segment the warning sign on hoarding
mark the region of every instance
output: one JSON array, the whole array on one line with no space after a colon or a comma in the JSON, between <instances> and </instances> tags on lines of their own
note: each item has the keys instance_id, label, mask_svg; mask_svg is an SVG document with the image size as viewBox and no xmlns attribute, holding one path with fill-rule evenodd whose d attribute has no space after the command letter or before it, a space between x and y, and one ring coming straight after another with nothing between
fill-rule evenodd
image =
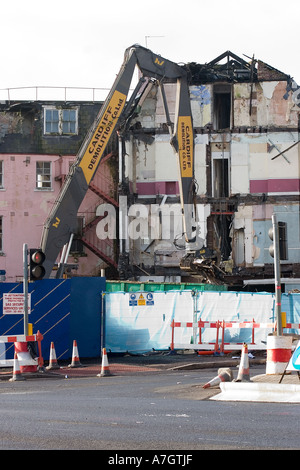
<instances>
[{"instance_id":1,"label":"warning sign on hoarding","mask_svg":"<svg viewBox=\"0 0 300 470\"><path fill-rule=\"evenodd\" d=\"M3 314L23 314L24 312L24 294L22 293L4 293L3 296ZM31 307L31 294L28 294L28 313L30 313Z\"/></svg>"},{"instance_id":2,"label":"warning sign on hoarding","mask_svg":"<svg viewBox=\"0 0 300 470\"><path fill-rule=\"evenodd\" d=\"M131 293L129 297L129 306L150 306L154 305L154 297L153 293L150 292L146 294L140 293ZM146 295L146 299L145 297Z\"/></svg>"},{"instance_id":3,"label":"warning sign on hoarding","mask_svg":"<svg viewBox=\"0 0 300 470\"><path fill-rule=\"evenodd\" d=\"M145 305L146 303L145 299L143 295L144 294L140 294L139 298L138 299L138 305L141 306Z\"/></svg>"},{"instance_id":4,"label":"warning sign on hoarding","mask_svg":"<svg viewBox=\"0 0 300 470\"><path fill-rule=\"evenodd\" d=\"M134 294L130 294L129 301L129 306L136 306L137 304L136 294L132 293Z\"/></svg>"},{"instance_id":5,"label":"warning sign on hoarding","mask_svg":"<svg viewBox=\"0 0 300 470\"><path fill-rule=\"evenodd\" d=\"M153 294L149 292L148 294L147 292L146 300L147 298L146 302L146 305L154 305L154 299Z\"/></svg>"}]
</instances>

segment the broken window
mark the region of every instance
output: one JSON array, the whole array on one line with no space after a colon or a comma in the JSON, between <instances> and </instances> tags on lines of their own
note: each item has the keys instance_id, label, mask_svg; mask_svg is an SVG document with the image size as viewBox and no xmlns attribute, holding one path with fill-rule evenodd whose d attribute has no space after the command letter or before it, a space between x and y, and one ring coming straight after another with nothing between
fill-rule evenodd
<instances>
[{"instance_id":1,"label":"broken window","mask_svg":"<svg viewBox=\"0 0 300 470\"><path fill-rule=\"evenodd\" d=\"M231 230L232 220L232 215L222 214L218 215L215 215L214 222L214 227L215 235L214 233L215 241L215 245L221 256L222 261L228 260L231 254L232 248Z\"/></svg>"},{"instance_id":2,"label":"broken window","mask_svg":"<svg viewBox=\"0 0 300 470\"><path fill-rule=\"evenodd\" d=\"M44 133L49 134L70 135L78 133L78 109L76 108L61 109L54 107L46 107L44 114Z\"/></svg>"},{"instance_id":3,"label":"broken window","mask_svg":"<svg viewBox=\"0 0 300 470\"><path fill-rule=\"evenodd\" d=\"M213 120L214 130L218 130L230 128L231 106L231 85L214 85L214 89L213 102L214 103L213 110Z\"/></svg>"},{"instance_id":4,"label":"broken window","mask_svg":"<svg viewBox=\"0 0 300 470\"><path fill-rule=\"evenodd\" d=\"M213 197L218 198L223 198L229 196L229 166L227 157L223 157L221 158L213 158L213 170L212 174L213 192Z\"/></svg>"},{"instance_id":5,"label":"broken window","mask_svg":"<svg viewBox=\"0 0 300 470\"><path fill-rule=\"evenodd\" d=\"M241 228L234 231L233 246L234 257L235 265L238 266L243 266L245 262L245 228Z\"/></svg>"}]
</instances>

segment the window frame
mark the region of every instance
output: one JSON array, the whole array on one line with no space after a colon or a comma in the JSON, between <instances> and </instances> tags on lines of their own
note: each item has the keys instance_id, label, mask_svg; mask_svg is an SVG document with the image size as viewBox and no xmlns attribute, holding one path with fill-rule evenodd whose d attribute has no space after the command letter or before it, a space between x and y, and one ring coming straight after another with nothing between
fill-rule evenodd
<instances>
[{"instance_id":1,"label":"window frame","mask_svg":"<svg viewBox=\"0 0 300 470\"><path fill-rule=\"evenodd\" d=\"M48 106L44 106L44 135L58 135L63 136L78 135L78 106L66 107ZM58 121L53 120L47 121L46 117L48 112L57 112L58 116ZM75 120L64 120L64 114L66 111L71 112L71 111L75 113ZM57 129L53 130L48 130L48 124L57 123ZM68 123L69 130L66 132L64 129L64 124ZM75 127L74 132L70 127L70 123L74 123Z\"/></svg>"},{"instance_id":2,"label":"window frame","mask_svg":"<svg viewBox=\"0 0 300 470\"><path fill-rule=\"evenodd\" d=\"M52 184L52 163L51 161L43 160L39 160L37 161L36 162L35 181L35 189L38 191L50 191L53 189ZM44 166L45 164L49 164L50 168L49 169L49 173L44 172L44 171L40 174L38 172L38 164L42 164L43 166L43 170L44 170ZM42 184L41 188L37 185L39 184L38 177L39 175L43 176L41 177L49 176L49 186L43 186L43 184L47 183L47 181L43 181L43 177L41 182Z\"/></svg>"}]
</instances>

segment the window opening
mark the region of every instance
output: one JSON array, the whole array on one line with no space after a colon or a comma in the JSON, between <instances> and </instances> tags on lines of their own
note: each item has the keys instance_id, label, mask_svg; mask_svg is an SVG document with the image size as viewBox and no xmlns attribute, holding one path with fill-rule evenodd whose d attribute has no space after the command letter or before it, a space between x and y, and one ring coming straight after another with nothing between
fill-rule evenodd
<instances>
[{"instance_id":1,"label":"window opening","mask_svg":"<svg viewBox=\"0 0 300 470\"><path fill-rule=\"evenodd\" d=\"M46 108L44 115L44 133L49 134L70 135L78 133L78 108L64 109L58 109L53 107L51 108Z\"/></svg>"},{"instance_id":2,"label":"window opening","mask_svg":"<svg viewBox=\"0 0 300 470\"><path fill-rule=\"evenodd\" d=\"M221 158L213 158L213 186L214 192L213 196L216 198L223 198L229 196L229 183L228 162L228 158L225 157Z\"/></svg>"},{"instance_id":3,"label":"window opening","mask_svg":"<svg viewBox=\"0 0 300 470\"><path fill-rule=\"evenodd\" d=\"M64 109L63 111L62 109L62 133L65 134L75 134L76 132L77 113L76 110L68 109L69 110Z\"/></svg>"},{"instance_id":4,"label":"window opening","mask_svg":"<svg viewBox=\"0 0 300 470\"><path fill-rule=\"evenodd\" d=\"M45 118L45 132L48 133L59 133L59 114L58 110L52 109L46 109Z\"/></svg>"},{"instance_id":5,"label":"window opening","mask_svg":"<svg viewBox=\"0 0 300 470\"><path fill-rule=\"evenodd\" d=\"M44 162L38 161L40 162L36 162L36 188L39 189L51 189L52 185L51 180L51 162Z\"/></svg>"},{"instance_id":6,"label":"window opening","mask_svg":"<svg viewBox=\"0 0 300 470\"><path fill-rule=\"evenodd\" d=\"M231 106L231 89L230 85L216 85L214 88L214 109L213 114L214 130L220 130L230 128Z\"/></svg>"},{"instance_id":7,"label":"window opening","mask_svg":"<svg viewBox=\"0 0 300 470\"><path fill-rule=\"evenodd\" d=\"M234 251L234 257L235 265L238 266L243 266L245 262L245 230L246 229L242 228L234 231L234 237L233 241Z\"/></svg>"}]
</instances>

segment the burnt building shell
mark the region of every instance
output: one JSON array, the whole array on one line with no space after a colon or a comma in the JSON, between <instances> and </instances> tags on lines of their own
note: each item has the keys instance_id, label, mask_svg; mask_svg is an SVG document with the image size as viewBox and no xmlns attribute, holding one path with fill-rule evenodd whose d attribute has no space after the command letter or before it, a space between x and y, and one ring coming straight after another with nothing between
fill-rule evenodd
<instances>
[{"instance_id":1,"label":"burnt building shell","mask_svg":"<svg viewBox=\"0 0 300 470\"><path fill-rule=\"evenodd\" d=\"M199 64L195 62L188 63L183 66L188 75L189 83L193 85L199 85L219 81L231 83L254 82L266 80L289 80L291 77L260 60L257 60L253 57L249 62L239 57L230 51L226 51L215 59L205 64ZM225 60L225 63L219 63Z\"/></svg>"}]
</instances>

